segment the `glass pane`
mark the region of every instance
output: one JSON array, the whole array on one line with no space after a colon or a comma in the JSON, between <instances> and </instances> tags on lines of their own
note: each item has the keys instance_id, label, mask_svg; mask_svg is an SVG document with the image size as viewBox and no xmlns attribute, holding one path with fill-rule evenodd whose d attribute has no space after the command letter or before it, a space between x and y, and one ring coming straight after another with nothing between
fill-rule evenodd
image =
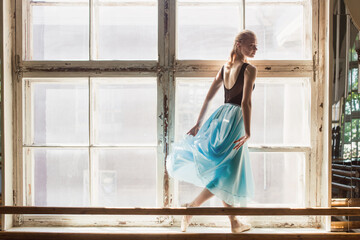
<instances>
[{"instance_id":1,"label":"glass pane","mask_svg":"<svg viewBox=\"0 0 360 240\"><path fill-rule=\"evenodd\" d=\"M249 141L250 144L293 145L310 145L310 92L309 79L297 78L287 78L271 79L257 78L255 89L252 95L252 112L251 123L252 135ZM206 96L211 84L212 79L202 78L176 78L176 98L175 102L176 106L175 121L175 125L176 141L180 140L195 124ZM224 102L224 92L222 86L218 93L209 105L204 121Z\"/></svg>"},{"instance_id":2,"label":"glass pane","mask_svg":"<svg viewBox=\"0 0 360 240\"><path fill-rule=\"evenodd\" d=\"M252 124L252 135L248 144L298 145L310 145L310 97L311 95L309 83L309 79L292 78L276 79L267 79L264 78L256 80L256 86L252 96L252 114L251 118Z\"/></svg>"},{"instance_id":3,"label":"glass pane","mask_svg":"<svg viewBox=\"0 0 360 240\"><path fill-rule=\"evenodd\" d=\"M111 79L99 79L93 80L95 96L94 105L95 109L94 118L95 143L102 145L151 145L156 146L157 142L157 84L155 78L115 78Z\"/></svg>"},{"instance_id":4,"label":"glass pane","mask_svg":"<svg viewBox=\"0 0 360 240\"><path fill-rule=\"evenodd\" d=\"M304 184L305 174L304 169L305 157L305 153L259 153L251 152L250 157L254 179L255 193L254 198L249 201L247 207L264 207L277 205L285 207L303 207L305 199L305 189ZM179 182L179 203L181 204L192 201L203 189L203 188L184 182ZM220 200L215 197L204 203L204 206L223 206Z\"/></svg>"},{"instance_id":5,"label":"glass pane","mask_svg":"<svg viewBox=\"0 0 360 240\"><path fill-rule=\"evenodd\" d=\"M178 1L177 24L177 59L199 59L203 60L212 59L226 59L230 56L230 52L232 48L236 34L240 31L241 25L241 1L236 1L224 4L219 1L218 2L222 4L203 4L195 5L192 3L188 4L183 1Z\"/></svg>"},{"instance_id":6,"label":"glass pane","mask_svg":"<svg viewBox=\"0 0 360 240\"><path fill-rule=\"evenodd\" d=\"M250 2L263 3L274 3L289 2L298 2L300 3L308 0L246 0L246 2Z\"/></svg>"},{"instance_id":7,"label":"glass pane","mask_svg":"<svg viewBox=\"0 0 360 240\"><path fill-rule=\"evenodd\" d=\"M156 151L157 153L156 146L152 148L122 149L98 149L94 150L95 156L94 161L96 166L97 175L96 182L98 190L98 195L96 197L97 205L101 206L112 207L156 207Z\"/></svg>"},{"instance_id":8,"label":"glass pane","mask_svg":"<svg viewBox=\"0 0 360 240\"><path fill-rule=\"evenodd\" d=\"M344 144L343 154L343 158L347 160L347 159L351 159L351 154L352 148L351 144Z\"/></svg>"},{"instance_id":9,"label":"glass pane","mask_svg":"<svg viewBox=\"0 0 360 240\"><path fill-rule=\"evenodd\" d=\"M88 149L40 149L31 149L33 161L33 171L34 185L33 194L35 206L62 206L66 207L81 206L90 206L89 195L89 183L88 179L89 175L89 164ZM28 160L26 164L30 164Z\"/></svg>"},{"instance_id":10,"label":"glass pane","mask_svg":"<svg viewBox=\"0 0 360 240\"><path fill-rule=\"evenodd\" d=\"M86 3L90 1L88 0L31 0L31 2L49 3L60 3L75 2L86 2Z\"/></svg>"},{"instance_id":11,"label":"glass pane","mask_svg":"<svg viewBox=\"0 0 360 240\"><path fill-rule=\"evenodd\" d=\"M94 16L94 40L97 42L93 52L93 59L128 60L157 60L158 56L157 40L158 36L158 9L156 0L146 1L134 1L130 4L120 1L96 0L94 2L95 9Z\"/></svg>"},{"instance_id":12,"label":"glass pane","mask_svg":"<svg viewBox=\"0 0 360 240\"><path fill-rule=\"evenodd\" d=\"M358 90L358 86L359 72L359 68L353 68L353 70L352 68L350 72L349 70L349 74L351 78L350 80L351 82L351 89L352 91L356 91Z\"/></svg>"},{"instance_id":13,"label":"glass pane","mask_svg":"<svg viewBox=\"0 0 360 240\"><path fill-rule=\"evenodd\" d=\"M269 4L255 3L250 1L246 1L245 28L253 31L256 33L258 40L258 51L254 59L311 59L311 10L309 1L307 0L302 4L295 3L293 4Z\"/></svg>"},{"instance_id":14,"label":"glass pane","mask_svg":"<svg viewBox=\"0 0 360 240\"><path fill-rule=\"evenodd\" d=\"M30 4L31 12L29 22L29 30L25 31L27 42L25 45L26 51L26 60L89 60L89 10L88 1L84 2L79 2L71 4L60 1L56 4L40 4L32 3Z\"/></svg>"},{"instance_id":15,"label":"glass pane","mask_svg":"<svg viewBox=\"0 0 360 240\"><path fill-rule=\"evenodd\" d=\"M358 58L358 53L357 55L356 49L360 47L360 46L356 46L359 45L359 41L358 43L360 35L357 35L355 39L355 42L352 46L350 50L350 56L349 54L350 61L352 61L357 62Z\"/></svg>"},{"instance_id":16,"label":"glass pane","mask_svg":"<svg viewBox=\"0 0 360 240\"><path fill-rule=\"evenodd\" d=\"M224 5L224 1L222 0L178 0L178 2L185 3L207 3L205 4L212 3L223 3ZM247 2L265 2L270 3L285 2L302 2L305 0L244 0ZM235 2L237 3L243 1L241 0L228 0L225 2ZM114 1L118 1L116 0L111 0Z\"/></svg>"},{"instance_id":17,"label":"glass pane","mask_svg":"<svg viewBox=\"0 0 360 240\"><path fill-rule=\"evenodd\" d=\"M176 78L175 109L175 141L179 141L196 123L203 103L213 80L209 78ZM224 92L223 87L221 87L209 105L203 122L204 123L209 116L224 102Z\"/></svg>"},{"instance_id":18,"label":"glass pane","mask_svg":"<svg viewBox=\"0 0 360 240\"><path fill-rule=\"evenodd\" d=\"M305 176L305 153L256 153L254 152L250 154L254 179L255 191L255 196L253 200L255 205L270 204L283 204L287 206L295 206L299 207L304 206L305 194L304 182Z\"/></svg>"},{"instance_id":19,"label":"glass pane","mask_svg":"<svg viewBox=\"0 0 360 240\"><path fill-rule=\"evenodd\" d=\"M74 79L74 82L69 82L68 79L62 79L67 82L51 82L51 80L30 80L31 98L26 100L28 104L32 103L31 124L33 131L32 144L39 145L88 145L89 141L89 103L88 80L82 80Z\"/></svg>"}]
</instances>

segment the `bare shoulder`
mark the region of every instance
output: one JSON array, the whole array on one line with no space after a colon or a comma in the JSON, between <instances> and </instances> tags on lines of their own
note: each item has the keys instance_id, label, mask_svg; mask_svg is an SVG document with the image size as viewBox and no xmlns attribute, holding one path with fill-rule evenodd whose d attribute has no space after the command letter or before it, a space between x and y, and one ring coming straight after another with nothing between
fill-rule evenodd
<instances>
[{"instance_id":1,"label":"bare shoulder","mask_svg":"<svg viewBox=\"0 0 360 240\"><path fill-rule=\"evenodd\" d=\"M255 66L251 64L250 64L246 67L245 74L245 79L249 79L251 82L255 81L255 79L257 75L257 70Z\"/></svg>"},{"instance_id":2,"label":"bare shoulder","mask_svg":"<svg viewBox=\"0 0 360 240\"><path fill-rule=\"evenodd\" d=\"M249 64L246 68L246 72L250 74L256 74L257 70L255 66L251 64Z\"/></svg>"}]
</instances>

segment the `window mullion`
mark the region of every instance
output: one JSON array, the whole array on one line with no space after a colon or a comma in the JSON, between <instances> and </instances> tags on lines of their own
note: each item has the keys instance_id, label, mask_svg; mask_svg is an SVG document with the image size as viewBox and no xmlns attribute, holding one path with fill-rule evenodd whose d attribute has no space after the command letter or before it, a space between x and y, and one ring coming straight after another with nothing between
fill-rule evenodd
<instances>
[{"instance_id":1,"label":"window mullion","mask_svg":"<svg viewBox=\"0 0 360 240\"><path fill-rule=\"evenodd\" d=\"M164 207L164 200L167 196L165 184L167 185L169 180L165 175L165 165L166 151L164 151L166 144L166 140L164 136L164 105L166 104L164 96L167 89L163 86L165 81L167 80L166 73L164 69L166 56L166 51L165 44L167 43L166 32L165 26L167 26L167 18L165 18L165 12L167 11L165 1L159 1L158 4L158 64L157 85L157 116L161 116L157 120L157 136L158 140L157 153L157 181L156 188L157 194L156 205L160 207Z\"/></svg>"},{"instance_id":2,"label":"window mullion","mask_svg":"<svg viewBox=\"0 0 360 240\"><path fill-rule=\"evenodd\" d=\"M241 17L242 24L241 22L242 30L245 29L246 24L245 15L246 14L245 9L245 1L247 0L241 0L241 4L240 2L239 5L241 13L241 14L242 19Z\"/></svg>"},{"instance_id":3,"label":"window mullion","mask_svg":"<svg viewBox=\"0 0 360 240\"><path fill-rule=\"evenodd\" d=\"M88 150L89 158L89 174L88 178L89 186L90 206L96 206L95 196L97 196L97 192L94 191L95 177L94 171L95 171L94 163L94 159L93 152L91 146L93 146L94 127L93 122L93 115L94 117L93 110L93 89L92 80L89 76L88 81L88 87L89 91L88 94L89 114L89 146Z\"/></svg>"},{"instance_id":4,"label":"window mullion","mask_svg":"<svg viewBox=\"0 0 360 240\"><path fill-rule=\"evenodd\" d=\"M167 152L169 154L171 150L171 144L174 140L175 132L175 68L177 64L176 41L177 15L177 1L169 1L167 29L168 40L167 47L165 52L168 66L166 74L167 78L167 83L168 99L168 116L167 141L168 145ZM166 175L169 181L167 194L168 194L169 201L167 206L176 206L177 202L177 190L175 180Z\"/></svg>"},{"instance_id":5,"label":"window mullion","mask_svg":"<svg viewBox=\"0 0 360 240\"><path fill-rule=\"evenodd\" d=\"M93 1L95 0L89 0L89 60L92 60L93 58L92 54L93 44L93 36L92 38L93 32L93 15L92 17L93 9Z\"/></svg>"}]
</instances>

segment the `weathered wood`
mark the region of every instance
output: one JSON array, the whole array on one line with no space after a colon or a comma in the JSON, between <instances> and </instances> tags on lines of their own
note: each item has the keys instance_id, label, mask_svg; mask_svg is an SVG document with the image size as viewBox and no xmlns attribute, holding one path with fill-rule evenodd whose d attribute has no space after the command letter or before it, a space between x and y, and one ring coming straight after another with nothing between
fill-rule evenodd
<instances>
[{"instance_id":1,"label":"weathered wood","mask_svg":"<svg viewBox=\"0 0 360 240\"><path fill-rule=\"evenodd\" d=\"M36 239L38 240L47 239L57 240L55 239L68 240L72 239L81 240L93 240L98 239L105 240L109 239L126 240L184 240L182 239L191 240L265 240L276 240L280 239L287 240L358 240L360 237L360 233L242 233L238 234L226 233L59 233L41 232L43 233L35 232L0 232L0 238L5 240L10 239L14 240L17 239L27 239L31 240Z\"/></svg>"},{"instance_id":2,"label":"weathered wood","mask_svg":"<svg viewBox=\"0 0 360 240\"><path fill-rule=\"evenodd\" d=\"M288 146L269 146L253 145L249 144L248 147L250 152L309 152L311 151L311 147L306 147Z\"/></svg>"},{"instance_id":3,"label":"weathered wood","mask_svg":"<svg viewBox=\"0 0 360 240\"><path fill-rule=\"evenodd\" d=\"M170 21L165 24L164 28L169 29L169 34L164 35L159 31L159 44L164 47L159 48L160 57L159 58L159 64L155 61L150 61L143 64L143 61L135 61L131 63L123 61L86 61L82 62L48 61L39 62L33 61L25 62L21 62L17 70L25 77L77 77L88 76L93 77L116 76L158 76L159 88L164 88L164 92L159 91L158 99L163 99L158 102L158 116L164 116L159 113L169 114L158 123L158 129L166 122L167 135L158 135L161 142L159 144L159 150L168 150L167 145L169 140L164 138L164 136L172 137L171 133L173 116L173 112L167 112L168 108L173 109L174 103L173 98L175 76L177 77L183 74L190 77L199 76L215 76L213 72L218 71L220 65L210 66L213 61L177 61L177 65L170 62L175 63L174 45L171 46L175 41L175 21ZM319 80L318 73L319 63L313 60L295 61L270 61L266 60L254 61L251 62L258 67L259 77L272 77L276 78L285 77L310 77L314 76L314 82ZM308 200L313 199L325 198L326 195L321 192L322 187L321 182L325 183L326 181L320 181L320 176L326 176L318 172L319 166L314 164L318 161L321 151L318 150L311 153L309 149L313 149L322 144L321 140L322 136L317 132L324 126L320 124L313 124L315 137L311 143L311 147L306 148L306 162L312 163L312 167L310 172L311 178L305 176L306 182L306 206L325 206L317 201ZM170 5L169 12L165 12L159 11L159 22L169 17L175 18L176 10L172 6L176 6L175 1L167 0L160 4ZM318 99L312 102L312 116L318 115L322 117L322 112L319 105ZM164 196L164 203L169 202L171 203L172 199L166 199L168 193L173 191L164 188L164 192L160 191L157 192L160 197ZM17 193L17 199L22 200L21 194L25 188L19 183L16 188ZM318 26L312 30L316 33L312 45L318 45ZM316 89L323 89L321 84L313 84L310 91L314 93ZM156 182L161 186L172 186L166 183L167 176L163 180ZM23 156L19 150L16 158L20 164ZM162 164L163 159L163 155L158 155L158 165ZM18 175L13 178L20 182L19 179L24 179L22 175ZM17 144L20 151L21 145L21 134ZM320 122L320 118L312 118L312 122ZM15 167L16 171L21 173L21 165L18 165L19 169ZM17 21L21 21L20 14L16 14ZM21 106L14 104L21 114ZM317 15L314 15L314 21L317 25ZM274 152L282 150L282 148L272 149ZM157 169L160 173L164 168L163 166ZM18 30L22 30L21 25L16 25ZM169 86L162 83L170 81ZM298 150L300 149L286 149L286 151ZM18 42L21 43L22 37L18 38ZM314 8L314 12L318 12L318 8ZM160 30L164 26L159 23ZM170 86L171 91L164 87ZM316 47L313 54L318 52ZM164 38L165 45L161 44ZM195 69L191 64L196 64ZM257 149L267 151L268 149ZM308 163L305 164L307 170ZM321 94L317 95L321 98ZM18 133L22 133L19 129ZM19 120L21 115L18 115ZM164 50L168 52L163 53Z\"/></svg>"},{"instance_id":4,"label":"weathered wood","mask_svg":"<svg viewBox=\"0 0 360 240\"><path fill-rule=\"evenodd\" d=\"M63 75L64 73L83 76L103 76L102 72L103 73L115 73L118 77L120 72L122 76L123 75L133 75L138 77L145 74L155 76L160 71L164 71L168 70L163 67L159 67L157 61L147 61L80 61L25 61L21 63L18 70L25 76L30 76L37 75L33 73L43 74L46 76L56 76Z\"/></svg>"},{"instance_id":5,"label":"weathered wood","mask_svg":"<svg viewBox=\"0 0 360 240\"><path fill-rule=\"evenodd\" d=\"M232 215L255 216L261 216L270 215L277 216L281 215L298 216L312 215L327 216L333 216L337 215L348 216L360 216L360 208L356 207L336 208L323 208L319 207L315 208L241 208L237 207L229 208L215 207L173 208L113 208L91 207L87 208L81 207L37 207L25 206L21 207L17 206L0 206L0 214L66 214L99 215Z\"/></svg>"},{"instance_id":6,"label":"weathered wood","mask_svg":"<svg viewBox=\"0 0 360 240\"><path fill-rule=\"evenodd\" d=\"M128 75L132 75L136 76L143 75L155 75L159 72L172 72L177 77L214 77L222 65L226 61L217 61L211 60L207 61L183 60L178 60L172 65L160 65L155 61L124 61L120 60L116 61L99 61L95 60L90 62L86 61L22 61L17 71L22 73L24 77L60 76L99 76L110 76ZM311 77L313 70L312 61L306 60L300 61L296 60L290 61L275 60L271 61L253 60L252 63L257 66L259 77ZM173 56L169 56L168 61L175 61Z\"/></svg>"},{"instance_id":7,"label":"weathered wood","mask_svg":"<svg viewBox=\"0 0 360 240\"><path fill-rule=\"evenodd\" d=\"M311 75L314 70L313 62L310 60L286 60L288 61L280 60L251 60L251 63L255 65L259 74L262 73L276 73L285 72L293 74L296 73L300 73L304 75L309 72ZM176 73L197 72L208 72L216 70L216 73L226 61L220 61L208 60L204 65L204 61L194 60L178 60L174 69Z\"/></svg>"},{"instance_id":8,"label":"weathered wood","mask_svg":"<svg viewBox=\"0 0 360 240\"><path fill-rule=\"evenodd\" d=\"M0 2L1 14L1 31L1 54L1 97L2 101L1 112L1 128L2 160L3 164L2 169L2 198L3 204L12 205L14 204L13 193L15 186L13 179L14 154L13 150L16 143L16 135L13 134L13 129L15 125L14 113L13 109L16 104L14 94L14 89L12 80L15 76L14 69L12 68L14 61L15 22L13 17L15 13L15 1L9 0L4 0ZM1 221L1 229L7 229L13 225L12 216L2 216Z\"/></svg>"},{"instance_id":9,"label":"weathered wood","mask_svg":"<svg viewBox=\"0 0 360 240\"><path fill-rule=\"evenodd\" d=\"M310 81L311 86L310 109L310 117L311 121L310 130L310 144L312 148L309 159L313 159L316 161L308 161L306 167L307 175L306 182L308 191L306 193L306 206L321 206L322 188L320 178L327 173L322 174L322 170L321 166L323 162L321 147L323 138L322 125L323 127L323 111L320 107L320 105L323 101L323 90L322 79L319 72L319 36L320 30L319 25L325 23L320 20L320 12L319 1L315 0L311 1L312 11L311 25L312 33L311 37L312 47L311 57L313 68L312 75ZM314 89L318 89L320 91L314 91ZM318 217L316 221L321 221Z\"/></svg>"},{"instance_id":10,"label":"weathered wood","mask_svg":"<svg viewBox=\"0 0 360 240\"><path fill-rule=\"evenodd\" d=\"M154 1L127 1L105 2L107 1L102 2L98 1L97 6L115 7L122 6L122 7L127 6L134 6L132 7L141 6L156 6L156 2ZM31 1L31 5L34 6L88 6L88 2L80 1L67 2L63 2L59 0L58 2L47 2L43 1L35 2Z\"/></svg>"}]
</instances>

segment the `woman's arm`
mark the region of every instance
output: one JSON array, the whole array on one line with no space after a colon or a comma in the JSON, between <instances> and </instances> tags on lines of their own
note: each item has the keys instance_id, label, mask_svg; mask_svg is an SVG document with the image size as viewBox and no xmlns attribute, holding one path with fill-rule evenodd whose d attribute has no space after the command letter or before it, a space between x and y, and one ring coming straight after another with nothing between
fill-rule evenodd
<instances>
[{"instance_id":1,"label":"woman's arm","mask_svg":"<svg viewBox=\"0 0 360 240\"><path fill-rule=\"evenodd\" d=\"M196 135L199 130L202 123L209 103L215 95L218 90L222 84L222 78L221 69L220 69L211 86L208 92L202 107L198 118L197 122L194 127L187 132L187 134L194 136Z\"/></svg>"},{"instance_id":2,"label":"woman's arm","mask_svg":"<svg viewBox=\"0 0 360 240\"><path fill-rule=\"evenodd\" d=\"M212 84L208 92L202 107L196 124L199 126L201 126L209 103L213 98L216 94L219 88L221 87L223 79L221 72L222 72L221 69L220 69Z\"/></svg>"},{"instance_id":3,"label":"woman's arm","mask_svg":"<svg viewBox=\"0 0 360 240\"><path fill-rule=\"evenodd\" d=\"M241 104L242 108L244 125L245 131L245 135L243 136L239 139L233 142L237 143L234 149L238 149L249 139L251 134L250 130L251 114L251 97L255 80L256 78L257 72L256 67L252 66L253 65L248 65L245 71L244 77L243 96Z\"/></svg>"},{"instance_id":4,"label":"woman's arm","mask_svg":"<svg viewBox=\"0 0 360 240\"><path fill-rule=\"evenodd\" d=\"M245 72L244 81L243 92L243 96L241 104L243 113L244 125L245 129L245 133L249 138L250 136L250 132L251 112L251 97L255 80L257 72L257 68L251 65L248 65Z\"/></svg>"}]
</instances>

